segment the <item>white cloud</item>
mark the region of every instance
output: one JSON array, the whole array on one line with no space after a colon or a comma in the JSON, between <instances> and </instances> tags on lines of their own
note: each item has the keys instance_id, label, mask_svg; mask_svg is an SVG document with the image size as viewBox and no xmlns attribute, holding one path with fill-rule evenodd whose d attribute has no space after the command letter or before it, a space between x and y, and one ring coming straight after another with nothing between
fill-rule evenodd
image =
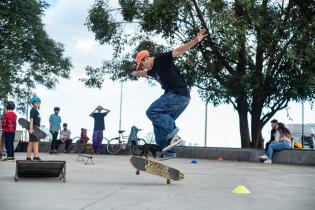
<instances>
[{"instance_id":1,"label":"white cloud","mask_svg":"<svg viewBox=\"0 0 315 210\"><path fill-rule=\"evenodd\" d=\"M96 42L95 41L88 38L84 38L86 39L76 39L76 42L74 48L78 50L89 51L93 49L96 45Z\"/></svg>"}]
</instances>

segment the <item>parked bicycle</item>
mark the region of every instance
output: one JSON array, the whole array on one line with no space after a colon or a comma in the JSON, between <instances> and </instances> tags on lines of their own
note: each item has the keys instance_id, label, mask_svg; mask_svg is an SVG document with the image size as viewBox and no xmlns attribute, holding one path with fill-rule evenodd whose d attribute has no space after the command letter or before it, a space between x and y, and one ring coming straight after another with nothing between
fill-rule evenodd
<instances>
[{"instance_id":1,"label":"parked bicycle","mask_svg":"<svg viewBox=\"0 0 315 210\"><path fill-rule=\"evenodd\" d=\"M133 155L140 155L141 151L139 146L143 145L147 142L144 139L140 138L137 137L137 132L142 130L143 129L139 129L134 126L133 126L131 130L131 135L127 136L125 136L122 134L126 131L122 130L120 130L118 131L119 135L118 137L113 138L109 141L107 145L107 149L108 153L114 155L118 154L121 150L125 150L130 149Z\"/></svg>"}]
</instances>

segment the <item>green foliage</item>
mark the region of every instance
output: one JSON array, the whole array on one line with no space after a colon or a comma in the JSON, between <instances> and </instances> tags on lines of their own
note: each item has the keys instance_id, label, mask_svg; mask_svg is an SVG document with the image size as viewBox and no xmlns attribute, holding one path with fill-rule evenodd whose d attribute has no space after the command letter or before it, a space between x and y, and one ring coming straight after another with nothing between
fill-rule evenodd
<instances>
[{"instance_id":1,"label":"green foliage","mask_svg":"<svg viewBox=\"0 0 315 210\"><path fill-rule=\"evenodd\" d=\"M23 101L31 96L32 91L36 84L40 84L49 88L53 88L58 81L58 77L69 78L71 63L69 58L63 58L64 49L62 44L56 42L48 37L47 33L45 32L41 17L47 5L44 1L28 0L17 0L13 1L1 1L0 4L0 81L0 100L4 100L8 97L12 98L19 103L21 109L24 107Z\"/></svg>"},{"instance_id":2,"label":"green foliage","mask_svg":"<svg viewBox=\"0 0 315 210\"><path fill-rule=\"evenodd\" d=\"M121 5L122 9L122 15L124 18L124 20L131 22L135 17L137 13L137 0L119 0L119 4Z\"/></svg>"},{"instance_id":3,"label":"green foliage","mask_svg":"<svg viewBox=\"0 0 315 210\"><path fill-rule=\"evenodd\" d=\"M100 41L99 42L102 44L108 42L113 38L113 34L117 33L116 32L116 24L112 21L113 19L110 14L108 10L107 12L104 8L108 7L107 1L105 2L101 0L98 1L96 1L93 7L89 12L89 16L88 20L86 24L90 30L92 30L95 34L95 39Z\"/></svg>"},{"instance_id":4,"label":"green foliage","mask_svg":"<svg viewBox=\"0 0 315 210\"><path fill-rule=\"evenodd\" d=\"M105 33L100 37L95 38L101 42L105 39L119 51L115 50L114 56L109 65L104 65L99 69L115 80L120 79L127 79L126 75L135 68L135 53L141 49L152 49L151 45L143 45L147 43L161 43L162 39L166 44L161 45L160 49L171 49L182 43L192 39L200 28L206 28L209 35L206 40L179 58L177 62L184 74L189 86L197 87L202 98L216 105L227 103L232 104L239 114L247 112L252 116L252 146L257 147L257 137L261 129L276 112L286 107L289 101L309 100L314 102L315 90L315 2L299 0L295 1L239 0L232 1L224 0L179 0L175 1L165 0L121 0L121 15L115 15L116 20L99 19L105 25L116 23L115 31L113 26L90 28L95 34ZM108 6L102 8L107 15L112 13ZM90 11L94 10L97 6L93 6ZM94 79L102 80L102 76ZM128 35L126 31L133 31ZM88 21L93 17L89 16Z\"/></svg>"}]
</instances>

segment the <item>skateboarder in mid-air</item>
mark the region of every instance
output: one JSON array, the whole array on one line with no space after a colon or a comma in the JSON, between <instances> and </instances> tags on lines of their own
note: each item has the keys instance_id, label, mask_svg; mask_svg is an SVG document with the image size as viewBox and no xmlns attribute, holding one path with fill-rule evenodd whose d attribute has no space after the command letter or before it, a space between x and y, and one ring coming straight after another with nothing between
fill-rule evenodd
<instances>
[{"instance_id":1,"label":"skateboarder in mid-air","mask_svg":"<svg viewBox=\"0 0 315 210\"><path fill-rule=\"evenodd\" d=\"M152 121L156 142L162 149L163 154L161 156L162 159L167 158L176 157L176 152L174 147L179 144L182 140L177 134L179 130L175 125L175 121L185 109L188 105L190 100L190 94L186 83L179 69L173 64L173 59L183 54L201 41L207 36L204 29L202 29L193 40L169 52L159 54L155 57L151 57L149 51L143 50L137 53L136 60L137 66L136 70L131 73L132 76L146 77L150 76L156 79L161 85L165 92L160 98L153 102L146 112L148 118Z\"/></svg>"}]
</instances>

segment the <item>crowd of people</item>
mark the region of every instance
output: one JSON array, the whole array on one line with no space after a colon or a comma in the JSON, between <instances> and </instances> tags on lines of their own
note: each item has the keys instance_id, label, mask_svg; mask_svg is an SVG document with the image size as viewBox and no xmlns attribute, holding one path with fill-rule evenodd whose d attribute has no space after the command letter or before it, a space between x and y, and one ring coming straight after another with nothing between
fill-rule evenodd
<instances>
[{"instance_id":1,"label":"crowd of people","mask_svg":"<svg viewBox=\"0 0 315 210\"><path fill-rule=\"evenodd\" d=\"M11 161L15 160L14 155L14 142L17 124L17 116L15 112L15 104L12 100L6 103L6 108L1 121L2 129L2 133L0 141L0 155L1 161ZM61 129L61 118L59 114L60 111L60 107L54 107L54 113L49 116L49 131L51 135L50 150L50 154L57 153L58 149L61 144L64 144L64 153L68 153L72 142L71 133L67 123L63 123ZM31 100L32 107L30 111L29 128L29 141L27 147L27 153L26 160L42 160L39 156L39 144L40 140L35 133L35 126L40 128L41 124L41 119L39 111L41 100L39 97L33 97ZM92 140L93 146L95 153L100 153L101 146L103 138L103 132L105 129L105 117L111 110L105 109L101 106L97 106L96 108L89 116L94 119L94 128ZM80 138L76 143L86 145L89 140L87 133L87 129L82 128ZM3 152L5 147L6 155Z\"/></svg>"},{"instance_id":2,"label":"crowd of people","mask_svg":"<svg viewBox=\"0 0 315 210\"><path fill-rule=\"evenodd\" d=\"M271 122L271 134L270 139L266 144L265 149L265 153L259 157L260 160L268 164L272 163L272 157L274 152L283 150L292 149L292 137L290 131L286 128L284 124L274 119ZM17 122L17 116L15 112L15 102L9 101L6 106L6 110L3 115L2 120L2 132L0 144L0 153L2 154L5 144L6 154L7 155L2 157L2 161L14 160L14 141ZM55 106L54 113L50 115L49 120L50 125L49 129L52 138L51 141L50 154L57 153L60 144L65 144L63 152L68 153L72 142L70 129L68 129L67 123L63 123L61 129L61 117L59 116L60 108ZM39 109L41 101L39 97L34 97L32 100L32 107L30 113L29 142L27 148L27 155L26 160L40 160L38 149L40 140L34 134L34 126L40 127L41 123L41 117L40 119ZM99 154L103 138L103 132L105 129L105 118L110 111L111 110L106 109L101 106L97 106L89 116L94 119L94 127L92 140L94 152ZM86 145L89 140L86 129L82 128L80 139L75 143Z\"/></svg>"}]
</instances>

